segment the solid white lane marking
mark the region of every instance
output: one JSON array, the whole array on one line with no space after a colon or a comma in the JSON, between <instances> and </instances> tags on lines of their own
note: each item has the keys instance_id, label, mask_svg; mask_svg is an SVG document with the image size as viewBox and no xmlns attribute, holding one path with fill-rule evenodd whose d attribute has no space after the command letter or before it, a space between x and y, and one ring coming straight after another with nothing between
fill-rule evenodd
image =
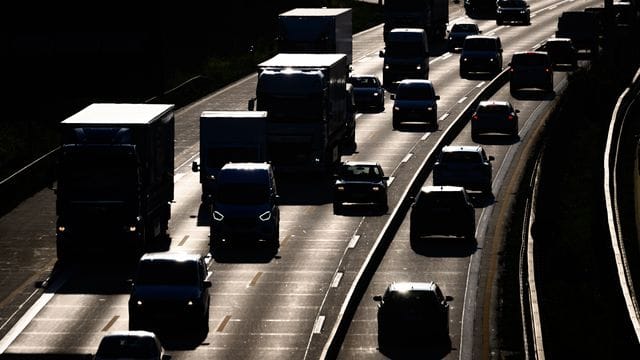
<instances>
[{"instance_id":1,"label":"solid white lane marking","mask_svg":"<svg viewBox=\"0 0 640 360\"><path fill-rule=\"evenodd\" d=\"M444 120L451 114L448 113L446 113L442 115L439 119L439 121L443 121Z\"/></svg>"}]
</instances>

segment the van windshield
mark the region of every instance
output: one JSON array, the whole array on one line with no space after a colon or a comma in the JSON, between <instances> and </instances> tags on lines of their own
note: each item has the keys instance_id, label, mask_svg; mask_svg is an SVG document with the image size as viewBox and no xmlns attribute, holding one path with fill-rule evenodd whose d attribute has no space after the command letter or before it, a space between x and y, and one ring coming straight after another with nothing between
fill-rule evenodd
<instances>
[{"instance_id":1,"label":"van windshield","mask_svg":"<svg viewBox=\"0 0 640 360\"><path fill-rule=\"evenodd\" d=\"M397 96L398 99L407 100L428 100L434 98L434 93L432 88L427 86L410 86L412 85L404 86L400 85L398 89Z\"/></svg>"},{"instance_id":2,"label":"van windshield","mask_svg":"<svg viewBox=\"0 0 640 360\"><path fill-rule=\"evenodd\" d=\"M426 53L426 50L423 42L418 40L414 41L396 41L388 42L386 46L386 50L387 54L391 56L408 57L424 57Z\"/></svg>"},{"instance_id":3,"label":"van windshield","mask_svg":"<svg viewBox=\"0 0 640 360\"><path fill-rule=\"evenodd\" d=\"M216 201L223 204L240 205L256 205L268 203L269 199L269 191L267 186L263 183L223 183L219 185L214 197Z\"/></svg>"}]
</instances>

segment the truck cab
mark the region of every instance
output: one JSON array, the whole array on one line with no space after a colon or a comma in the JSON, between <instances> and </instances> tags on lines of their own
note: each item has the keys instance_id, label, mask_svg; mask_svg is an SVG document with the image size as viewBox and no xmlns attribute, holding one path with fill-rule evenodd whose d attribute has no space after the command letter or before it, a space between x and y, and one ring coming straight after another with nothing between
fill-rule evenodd
<instances>
[{"instance_id":1,"label":"truck cab","mask_svg":"<svg viewBox=\"0 0 640 360\"><path fill-rule=\"evenodd\" d=\"M385 50L380 52L380 57L384 57L383 70L383 86L386 88L393 88L395 83L405 79L428 79L429 65L429 50L426 32L422 29L416 28L397 28L390 31L385 42Z\"/></svg>"}]
</instances>

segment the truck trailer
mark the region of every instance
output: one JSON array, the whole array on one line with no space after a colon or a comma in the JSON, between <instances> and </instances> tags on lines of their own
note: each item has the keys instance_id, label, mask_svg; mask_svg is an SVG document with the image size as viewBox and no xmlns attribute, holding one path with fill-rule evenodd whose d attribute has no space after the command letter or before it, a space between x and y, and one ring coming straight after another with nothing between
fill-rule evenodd
<instances>
[{"instance_id":1,"label":"truck trailer","mask_svg":"<svg viewBox=\"0 0 640 360\"><path fill-rule=\"evenodd\" d=\"M353 97L346 84L348 73L346 54L279 54L258 65L258 78L256 90L256 98L249 101L249 110L253 109L254 100L257 100L257 111L267 111L267 157L277 171L284 172L307 171L305 172L329 171L340 161L341 149L355 147L355 117L353 111Z\"/></svg>"},{"instance_id":2,"label":"truck trailer","mask_svg":"<svg viewBox=\"0 0 640 360\"><path fill-rule=\"evenodd\" d=\"M267 113L263 111L202 111L200 118L200 163L194 162L192 168L194 172L200 171L200 182L202 186L202 201L210 201L213 195L215 187L215 181L221 168L228 162L263 162L267 160L266 147L266 137Z\"/></svg>"},{"instance_id":3,"label":"truck trailer","mask_svg":"<svg viewBox=\"0 0 640 360\"><path fill-rule=\"evenodd\" d=\"M346 55L348 65L352 64L352 8L296 8L279 15L278 20L279 31L278 40L279 53L341 53Z\"/></svg>"},{"instance_id":4,"label":"truck trailer","mask_svg":"<svg viewBox=\"0 0 640 360\"><path fill-rule=\"evenodd\" d=\"M167 239L167 232L171 211L171 203L174 198L174 105L162 104L132 104L94 103L61 122L61 149L59 153L57 172L56 207L57 215L56 234L57 256L59 261L74 260L81 255L85 257L93 253L116 255L137 260L149 247Z\"/></svg>"},{"instance_id":5,"label":"truck trailer","mask_svg":"<svg viewBox=\"0 0 640 360\"><path fill-rule=\"evenodd\" d=\"M423 28L430 42L435 43L445 40L446 32L449 19L448 0L385 0L383 10L384 24L383 31L385 43L390 31L395 28Z\"/></svg>"}]
</instances>

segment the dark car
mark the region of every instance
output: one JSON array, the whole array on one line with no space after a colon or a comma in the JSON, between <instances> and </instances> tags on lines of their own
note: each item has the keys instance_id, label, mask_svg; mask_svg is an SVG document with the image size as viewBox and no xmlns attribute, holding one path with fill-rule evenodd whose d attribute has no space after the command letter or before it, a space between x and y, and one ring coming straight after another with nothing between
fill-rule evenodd
<instances>
[{"instance_id":1,"label":"dark car","mask_svg":"<svg viewBox=\"0 0 640 360\"><path fill-rule=\"evenodd\" d=\"M384 111L385 91L378 77L374 75L357 75L353 74L349 76L348 82L352 85L352 89L356 107L357 110L361 112L368 109L372 109L376 111Z\"/></svg>"},{"instance_id":2,"label":"dark car","mask_svg":"<svg viewBox=\"0 0 640 360\"><path fill-rule=\"evenodd\" d=\"M94 360L166 360L172 358L167 353L156 336L153 332L139 330L137 331L117 331L111 332L103 336L96 352Z\"/></svg>"},{"instance_id":3,"label":"dark car","mask_svg":"<svg viewBox=\"0 0 640 360\"><path fill-rule=\"evenodd\" d=\"M437 102L440 98L435 92L432 82L430 80L412 79L406 79L399 82L396 94L392 94L391 98L394 102L392 121L393 129L398 129L403 122L417 122L430 124L433 128L437 128Z\"/></svg>"},{"instance_id":4,"label":"dark car","mask_svg":"<svg viewBox=\"0 0 640 360\"><path fill-rule=\"evenodd\" d=\"M201 255L175 252L144 253L138 264L128 303L129 315L129 330L179 330L187 331L192 330L208 332L210 293L211 282L208 278L207 264Z\"/></svg>"},{"instance_id":5,"label":"dark car","mask_svg":"<svg viewBox=\"0 0 640 360\"><path fill-rule=\"evenodd\" d=\"M511 62L509 63L510 69L510 91L513 95L520 90L525 89L527 90L534 89L542 90L546 92L553 92L553 71L550 57L548 53L543 51L522 51L513 53Z\"/></svg>"},{"instance_id":6,"label":"dark car","mask_svg":"<svg viewBox=\"0 0 640 360\"><path fill-rule=\"evenodd\" d=\"M541 50L546 52L549 54L551 61L553 70L574 70L577 66L577 56L578 58L577 50L573 45L571 38L549 38L542 47Z\"/></svg>"},{"instance_id":7,"label":"dark car","mask_svg":"<svg viewBox=\"0 0 640 360\"><path fill-rule=\"evenodd\" d=\"M463 146L444 146L441 151L434 165L433 172L433 185L439 186L444 185L460 186L468 190L475 190L490 194L492 190L492 166L493 156L487 156L483 148L477 145L467 145Z\"/></svg>"},{"instance_id":8,"label":"dark car","mask_svg":"<svg viewBox=\"0 0 640 360\"><path fill-rule=\"evenodd\" d=\"M223 166L217 176L212 208L210 251L216 258L219 253L233 248L242 250L255 249L264 250L273 254L277 253L279 246L279 224L280 216L279 203L274 172L271 164L267 163L228 163Z\"/></svg>"},{"instance_id":9,"label":"dark car","mask_svg":"<svg viewBox=\"0 0 640 360\"><path fill-rule=\"evenodd\" d=\"M505 23L519 23L529 25L530 23L530 13L529 4L523 0L498 0L496 3L496 21L497 25L501 25Z\"/></svg>"},{"instance_id":10,"label":"dark car","mask_svg":"<svg viewBox=\"0 0 640 360\"><path fill-rule=\"evenodd\" d=\"M346 161L338 167L334 185L333 198L333 207L334 213L339 214L342 212L344 206L361 205L370 205L375 207L379 210L384 213L388 210L387 195L387 183L388 177L384 176L383 170L379 163L375 162L351 161Z\"/></svg>"},{"instance_id":11,"label":"dark car","mask_svg":"<svg viewBox=\"0 0 640 360\"><path fill-rule=\"evenodd\" d=\"M434 282L392 282L386 289L383 295L374 296L374 300L378 302L377 316L378 328L378 343L381 350L387 349L396 344L411 342L417 345L449 340L449 306L447 302L450 298L444 296L439 286Z\"/></svg>"},{"instance_id":12,"label":"dark car","mask_svg":"<svg viewBox=\"0 0 640 360\"><path fill-rule=\"evenodd\" d=\"M471 118L471 129L472 139L475 139L479 134L488 133L501 133L508 134L514 137L518 135L518 116L519 110L513 108L512 104L508 101L503 101L489 100L487 101L481 101L476 108Z\"/></svg>"},{"instance_id":13,"label":"dark car","mask_svg":"<svg viewBox=\"0 0 640 360\"><path fill-rule=\"evenodd\" d=\"M473 74L486 74L494 76L502 71L503 61L502 55L503 51L500 38L497 36L474 35L468 36L464 40L459 62L459 72L461 78L467 78Z\"/></svg>"},{"instance_id":14,"label":"dark car","mask_svg":"<svg viewBox=\"0 0 640 360\"><path fill-rule=\"evenodd\" d=\"M472 241L475 237L475 211L464 188L459 186L424 186L415 199L412 205L410 219L410 244L413 249L418 247L422 238L428 236L458 236Z\"/></svg>"},{"instance_id":15,"label":"dark car","mask_svg":"<svg viewBox=\"0 0 640 360\"><path fill-rule=\"evenodd\" d=\"M447 40L447 44L450 51L455 51L461 49L463 45L464 39L468 36L474 35L478 35L482 32L476 23L466 22L461 22L453 25L449 31L449 34Z\"/></svg>"}]
</instances>

